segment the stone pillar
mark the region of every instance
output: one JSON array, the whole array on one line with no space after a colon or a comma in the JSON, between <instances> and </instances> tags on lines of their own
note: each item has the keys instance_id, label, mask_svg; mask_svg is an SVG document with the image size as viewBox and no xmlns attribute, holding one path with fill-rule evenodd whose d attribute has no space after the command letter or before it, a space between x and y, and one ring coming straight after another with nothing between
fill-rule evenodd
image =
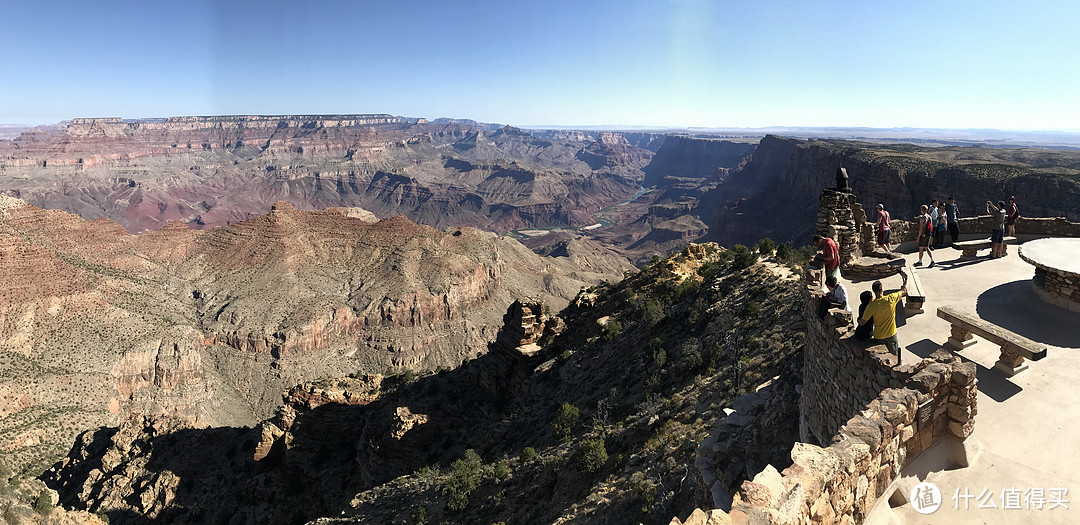
<instances>
[{"instance_id":1,"label":"stone pillar","mask_svg":"<svg viewBox=\"0 0 1080 525\"><path fill-rule=\"evenodd\" d=\"M1024 358L1016 349L1009 345L1002 345L999 359L995 364L994 368L1001 371L1007 377L1011 377L1028 368Z\"/></svg>"},{"instance_id":2,"label":"stone pillar","mask_svg":"<svg viewBox=\"0 0 1080 525\"><path fill-rule=\"evenodd\" d=\"M976 341L971 333L956 325L951 325L951 335L947 341L946 346L954 350L959 351L976 344Z\"/></svg>"}]
</instances>

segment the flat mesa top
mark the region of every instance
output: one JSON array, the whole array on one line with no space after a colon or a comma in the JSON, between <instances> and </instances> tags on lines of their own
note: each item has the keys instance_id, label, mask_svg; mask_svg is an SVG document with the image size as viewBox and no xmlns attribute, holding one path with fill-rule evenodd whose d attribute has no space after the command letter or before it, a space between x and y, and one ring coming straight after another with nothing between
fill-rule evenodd
<instances>
[{"instance_id":1,"label":"flat mesa top","mask_svg":"<svg viewBox=\"0 0 1080 525\"><path fill-rule=\"evenodd\" d=\"M1021 245L1019 250L1020 256L1023 260L1033 265L1055 270L1059 272L1080 275L1080 238L1048 238L1030 241Z\"/></svg>"}]
</instances>

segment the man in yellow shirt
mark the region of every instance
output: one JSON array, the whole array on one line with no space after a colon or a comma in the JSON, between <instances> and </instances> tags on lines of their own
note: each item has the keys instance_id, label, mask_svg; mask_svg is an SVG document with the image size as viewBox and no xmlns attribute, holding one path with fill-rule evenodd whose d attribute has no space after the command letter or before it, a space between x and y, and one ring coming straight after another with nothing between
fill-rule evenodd
<instances>
[{"instance_id":1,"label":"man in yellow shirt","mask_svg":"<svg viewBox=\"0 0 1080 525\"><path fill-rule=\"evenodd\" d=\"M900 300L907 295L906 285L908 276L901 268L900 273L903 280L901 290L883 296L883 286L881 281L875 281L871 287L876 298L868 304L859 320L860 326L872 321L874 325L872 342L876 344L884 344L897 358L897 366L900 366L900 350L897 337L897 329L895 321L895 309Z\"/></svg>"}]
</instances>

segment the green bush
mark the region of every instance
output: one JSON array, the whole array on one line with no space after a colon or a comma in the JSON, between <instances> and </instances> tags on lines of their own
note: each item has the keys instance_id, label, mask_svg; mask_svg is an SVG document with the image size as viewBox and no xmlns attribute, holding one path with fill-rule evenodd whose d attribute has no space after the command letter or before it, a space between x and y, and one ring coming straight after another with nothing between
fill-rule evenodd
<instances>
[{"instance_id":1,"label":"green bush","mask_svg":"<svg viewBox=\"0 0 1080 525\"><path fill-rule=\"evenodd\" d=\"M537 451L532 447L525 447L520 454L519 459L524 463L530 462L537 457Z\"/></svg>"},{"instance_id":2,"label":"green bush","mask_svg":"<svg viewBox=\"0 0 1080 525\"><path fill-rule=\"evenodd\" d=\"M574 428L578 422L580 415L580 409L569 403L563 403L558 410L556 415L551 424L553 430L561 442L568 442Z\"/></svg>"},{"instance_id":3,"label":"green bush","mask_svg":"<svg viewBox=\"0 0 1080 525\"><path fill-rule=\"evenodd\" d=\"M747 247L740 244L735 244L731 250L734 254L731 266L733 271L741 270L749 267L756 263L759 255L755 252L753 252Z\"/></svg>"},{"instance_id":4,"label":"green bush","mask_svg":"<svg viewBox=\"0 0 1080 525\"><path fill-rule=\"evenodd\" d=\"M607 324L604 325L602 339L605 341L611 341L622 332L622 325L616 319L610 319Z\"/></svg>"},{"instance_id":5,"label":"green bush","mask_svg":"<svg viewBox=\"0 0 1080 525\"><path fill-rule=\"evenodd\" d=\"M493 472L493 476L496 482L497 482L510 478L511 472L509 465L505 460L501 460L494 465Z\"/></svg>"},{"instance_id":6,"label":"green bush","mask_svg":"<svg viewBox=\"0 0 1080 525\"><path fill-rule=\"evenodd\" d=\"M603 438L597 438L584 440L581 445L575 453L573 459L574 464L581 472L592 473L601 469L608 460L608 455Z\"/></svg>"},{"instance_id":7,"label":"green bush","mask_svg":"<svg viewBox=\"0 0 1080 525\"><path fill-rule=\"evenodd\" d=\"M775 248L775 243L769 238L764 238L758 241L757 250L760 255L765 256L772 254Z\"/></svg>"},{"instance_id":8,"label":"green bush","mask_svg":"<svg viewBox=\"0 0 1080 525\"><path fill-rule=\"evenodd\" d=\"M35 512L41 515L47 515L53 510L52 502L47 489L43 489L35 499L33 506Z\"/></svg>"},{"instance_id":9,"label":"green bush","mask_svg":"<svg viewBox=\"0 0 1080 525\"><path fill-rule=\"evenodd\" d=\"M428 518L427 511L426 507L421 506L413 516L413 523L416 525L424 525L428 523Z\"/></svg>"},{"instance_id":10,"label":"green bush","mask_svg":"<svg viewBox=\"0 0 1080 525\"><path fill-rule=\"evenodd\" d=\"M468 505L470 492L480 485L483 463L478 454L472 449L467 449L462 457L451 464L453 472L445 487L447 498L447 509L454 511L464 510Z\"/></svg>"},{"instance_id":11,"label":"green bush","mask_svg":"<svg viewBox=\"0 0 1080 525\"><path fill-rule=\"evenodd\" d=\"M780 262L786 263L789 262L792 254L791 248L786 244L782 243L775 248L776 255L776 259Z\"/></svg>"},{"instance_id":12,"label":"green bush","mask_svg":"<svg viewBox=\"0 0 1080 525\"><path fill-rule=\"evenodd\" d=\"M760 314L760 308L759 304L755 301L751 300L744 304L743 308L738 312L738 316L744 319L756 317Z\"/></svg>"}]
</instances>

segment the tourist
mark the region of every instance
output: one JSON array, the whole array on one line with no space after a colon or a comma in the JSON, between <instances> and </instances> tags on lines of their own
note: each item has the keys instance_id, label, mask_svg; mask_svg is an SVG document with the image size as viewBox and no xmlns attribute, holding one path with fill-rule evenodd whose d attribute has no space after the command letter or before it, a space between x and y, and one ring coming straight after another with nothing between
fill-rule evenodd
<instances>
[{"instance_id":1,"label":"tourist","mask_svg":"<svg viewBox=\"0 0 1080 525\"><path fill-rule=\"evenodd\" d=\"M873 322L861 323L857 321L863 317L863 316L867 307L874 297L872 292L867 290L862 292L860 295L860 304L858 313L858 317L856 321L855 338L860 341L869 341L872 335L873 327Z\"/></svg>"},{"instance_id":2,"label":"tourist","mask_svg":"<svg viewBox=\"0 0 1080 525\"><path fill-rule=\"evenodd\" d=\"M824 296L820 304L818 313L820 318L824 318L828 313L829 309L834 308L844 309L850 313L851 310L847 303L848 299L847 291L834 276L828 276L825 283L828 292Z\"/></svg>"},{"instance_id":3,"label":"tourist","mask_svg":"<svg viewBox=\"0 0 1080 525\"><path fill-rule=\"evenodd\" d=\"M829 291L825 296L832 308L841 308L851 312L851 310L847 303L848 299L847 291L835 276L829 276L826 280L826 286Z\"/></svg>"},{"instance_id":4,"label":"tourist","mask_svg":"<svg viewBox=\"0 0 1080 525\"><path fill-rule=\"evenodd\" d=\"M917 240L919 249L919 260L914 266L921 266L923 258L924 252L928 254L930 259L930 264L928 268L934 267L935 263L932 252L929 248L933 229L932 217L928 213L928 206L922 205L920 209L921 213L918 218L919 225L918 228L918 236Z\"/></svg>"},{"instance_id":5,"label":"tourist","mask_svg":"<svg viewBox=\"0 0 1080 525\"><path fill-rule=\"evenodd\" d=\"M891 218L889 213L884 209L883 204L877 204L877 220L878 244L887 252L891 252L891 233L890 222Z\"/></svg>"},{"instance_id":6,"label":"tourist","mask_svg":"<svg viewBox=\"0 0 1080 525\"><path fill-rule=\"evenodd\" d=\"M1019 213L1015 201L1015 196L1010 196L1009 203L1007 208L1006 229L1005 235L1015 237L1015 222L1019 217ZM1003 240L1001 255L1007 255L1007 246Z\"/></svg>"},{"instance_id":7,"label":"tourist","mask_svg":"<svg viewBox=\"0 0 1080 525\"><path fill-rule=\"evenodd\" d=\"M937 248L944 248L944 238L947 227L947 211L945 203L943 201L939 206L934 235L934 243Z\"/></svg>"},{"instance_id":8,"label":"tourist","mask_svg":"<svg viewBox=\"0 0 1080 525\"><path fill-rule=\"evenodd\" d=\"M954 201L954 199L951 195L948 199L948 203L946 207L948 222L948 229L951 238L951 242L954 243L958 241L959 232L958 225L958 208Z\"/></svg>"},{"instance_id":9,"label":"tourist","mask_svg":"<svg viewBox=\"0 0 1080 525\"><path fill-rule=\"evenodd\" d=\"M838 247L833 239L819 235L815 235L813 239L815 246L821 249L821 255L823 262L823 266L825 277L833 276L839 279L840 275L839 270L840 261L839 258Z\"/></svg>"},{"instance_id":10,"label":"tourist","mask_svg":"<svg viewBox=\"0 0 1080 525\"><path fill-rule=\"evenodd\" d=\"M1005 202L1000 200L996 207L991 201L987 201L986 206L987 213L991 215L993 223L993 227L991 239L992 246L990 257L993 259L1004 256L1004 235L1006 219Z\"/></svg>"},{"instance_id":11,"label":"tourist","mask_svg":"<svg viewBox=\"0 0 1080 525\"><path fill-rule=\"evenodd\" d=\"M875 281L872 286L873 292L876 298L865 307L859 318L859 325L863 326L872 322L873 332L871 341L875 344L884 344L897 358L896 367L901 365L901 352L898 342L895 318L895 309L900 300L907 295L906 285L908 276L901 268L900 274L903 280L901 290L884 296L882 281Z\"/></svg>"}]
</instances>

